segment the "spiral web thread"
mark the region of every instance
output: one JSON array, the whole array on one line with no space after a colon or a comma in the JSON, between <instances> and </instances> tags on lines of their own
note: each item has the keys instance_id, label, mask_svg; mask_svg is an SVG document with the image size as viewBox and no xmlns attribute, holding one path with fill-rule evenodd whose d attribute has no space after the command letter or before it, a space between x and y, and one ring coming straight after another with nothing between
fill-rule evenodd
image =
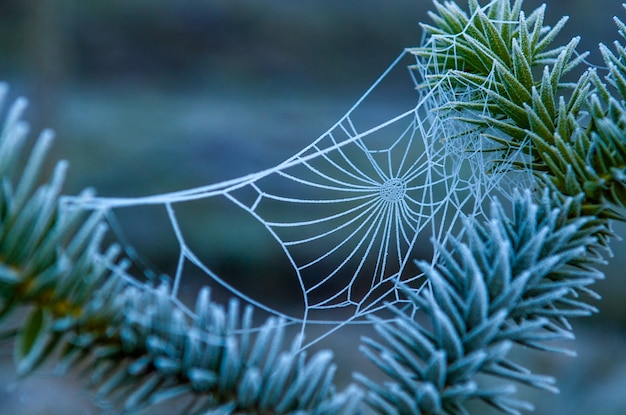
<instances>
[{"instance_id":1,"label":"spiral web thread","mask_svg":"<svg viewBox=\"0 0 626 415\"><path fill-rule=\"evenodd\" d=\"M524 154L505 154L493 151L493 144L455 116L475 117L481 114L444 114L440 109L450 101L477 100L476 86L465 91L449 85L447 76L438 76L438 84L426 90L415 88L416 106L373 126L366 125L371 118L358 112L368 98L393 71L404 71L404 76L410 76L415 86L421 86L436 62L419 62L407 48L354 106L332 127L304 149L273 168L223 182L189 190L138 198L67 198L68 207L102 211L110 214L118 209L149 205L161 206L166 212L180 248L178 266L171 285L171 299L193 316L177 297L190 263L200 269L209 280L206 285L219 284L241 300L278 317L287 324L299 324L304 335L309 324L322 324L328 327L321 337L307 339L306 347L346 324L360 322L389 303L402 305L398 284L402 281L416 287L423 285L412 261L418 235L425 235L435 242L433 262L438 258L437 246L444 245L451 234L458 233L461 221L482 216L484 202L495 194L510 194L510 185L523 186L530 179L528 175L510 176L510 163L524 159ZM280 246L297 275L304 302L304 313L300 316L287 315L242 292L207 266L187 244L185 232L180 228L177 207L188 202L224 197L259 221ZM325 317L338 309L348 310L348 317L330 318Z\"/></svg>"}]
</instances>

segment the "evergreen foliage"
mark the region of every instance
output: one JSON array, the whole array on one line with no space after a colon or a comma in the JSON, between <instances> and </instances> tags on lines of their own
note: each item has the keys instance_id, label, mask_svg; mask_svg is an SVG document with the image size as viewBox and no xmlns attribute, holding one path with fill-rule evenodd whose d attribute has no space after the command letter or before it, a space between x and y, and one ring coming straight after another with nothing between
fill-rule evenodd
<instances>
[{"instance_id":1,"label":"evergreen foliage","mask_svg":"<svg viewBox=\"0 0 626 415\"><path fill-rule=\"evenodd\" d=\"M395 319L374 321L378 339L363 338L362 352L390 378L381 385L357 373L354 385L338 393L332 383L335 370L330 351L321 351L307 359L304 351L284 346L284 324L270 318L255 335L251 333L252 309L241 309L234 299L226 309L212 302L207 288L199 293L194 317L187 316L169 296L167 286L133 285L118 246L103 247L105 226L99 212L89 216L64 204L60 194L67 163L58 163L49 180L40 185L42 165L53 134L44 130L24 165L19 162L29 128L22 118L25 101L19 98L8 111L0 138L0 317L1 338L13 341L16 370L23 377L54 358L61 368L82 368L98 398L131 414L171 398L188 398L183 414L357 414L368 408L383 414L468 414L467 403L477 399L513 415L533 406L514 397L516 383L556 392L554 378L533 372L510 359L509 350L517 344L547 352L570 353L549 343L573 337L569 318L587 316L597 311L587 300L598 298L589 286L604 276L598 270L612 235L610 220L623 220L626 201L626 46L600 46L609 74L601 77L593 67L582 71L573 84L566 78L583 65L585 54L577 54L578 37L564 46L551 46L566 19L551 27L544 24L544 6L527 15L522 9L522 1L495 0L482 7L477 0L469 0L467 12L453 2L436 3L421 46L411 50L424 64L428 77L420 87L433 89L438 97L440 116L465 125L467 131L493 141L504 156L519 149L530 158L515 161L516 168L533 170L537 188L517 192L512 199L512 214L495 202L486 221L467 220L461 234L442 247L439 263L417 263L429 282L420 292L404 286L403 293L426 320L406 310L391 307ZM483 381L486 376L498 378L501 386L494 387ZM615 18L620 35L626 38L626 24ZM20 316L19 327L11 327L9 316Z\"/></svg>"},{"instance_id":2,"label":"evergreen foliage","mask_svg":"<svg viewBox=\"0 0 626 415\"><path fill-rule=\"evenodd\" d=\"M0 139L0 175L3 179L1 205L0 250L2 261L0 272L0 317L4 330L0 337L14 341L14 359L19 376L28 375L53 356L58 357L60 369L81 368L100 401L117 404L127 414L181 395L191 398L184 414L227 413L318 414L355 413L362 393L354 387L337 394L332 383L335 370L330 351L321 351L309 358L294 346L284 351L283 325L270 318L255 336L248 330L252 325L252 311L249 307L240 315L238 303L232 300L227 311L211 301L208 289L199 292L194 319L187 317L167 293L167 287L134 286L127 274L125 260L118 260L120 248L113 245L103 252L102 243L105 226L99 213L86 217L62 204L60 194L66 163L59 162L50 181L38 187L37 182L52 135L48 130L42 133L22 172L17 161L28 131L27 125L21 118L26 102L20 98L9 110ZM19 309L27 311L19 328L7 328L7 318ZM6 85L1 85L2 96L6 93Z\"/></svg>"},{"instance_id":3,"label":"evergreen foliage","mask_svg":"<svg viewBox=\"0 0 626 415\"><path fill-rule=\"evenodd\" d=\"M463 414L466 401L478 398L508 413L518 413L517 408L531 409L530 404L509 397L516 390L512 383L503 383L497 388L483 386L476 380L479 373L555 392L555 379L533 373L506 357L512 345L517 344L541 350L567 352L550 346L548 342L573 337L567 318L586 316L597 310L580 299L583 294L593 294L587 287L603 276L595 267L603 262L601 255L602 246L595 234L604 232L604 221L580 215L582 198L563 198L546 190L537 204L528 191L514 196L512 217L508 217L500 204L494 203L489 221L484 224L466 223L464 240L453 239L439 264L434 267L424 262L419 263L430 284L430 290L417 294L407 289L406 294L430 320L430 326L424 326L413 317L397 310L398 319L392 323L380 321L375 326L384 343L364 339L364 352L395 381L381 386L359 377L370 391L369 402L382 413L431 414Z\"/></svg>"}]
</instances>

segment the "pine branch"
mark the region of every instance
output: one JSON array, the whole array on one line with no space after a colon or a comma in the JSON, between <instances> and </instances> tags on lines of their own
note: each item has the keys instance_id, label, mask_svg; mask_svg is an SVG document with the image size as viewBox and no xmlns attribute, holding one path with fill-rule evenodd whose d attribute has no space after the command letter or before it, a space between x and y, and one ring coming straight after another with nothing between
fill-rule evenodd
<instances>
[{"instance_id":1,"label":"pine branch","mask_svg":"<svg viewBox=\"0 0 626 415\"><path fill-rule=\"evenodd\" d=\"M469 14L452 2L436 3L437 13L431 13L435 26L425 25L426 39L423 46L413 49L425 82L419 87L430 90L439 104L434 107L445 120L465 124L465 134L486 137L498 144L503 154L531 154L531 160L507 160L510 164L535 171L543 197L536 204L529 193L515 195L512 218L507 218L499 204L494 205L488 224L466 223L462 241L452 238L449 247L440 247L441 259L436 265L418 264L428 279L430 289L416 293L405 287L406 296L429 319L429 325L420 324L414 317L396 309L397 319L391 324L376 321L380 342L365 338L363 349L367 356L392 379L381 386L357 375L357 379L369 389L368 403L381 413L424 414L466 414L468 401L479 399L509 414L533 407L512 397L515 382L555 391L554 378L534 374L506 357L513 343L541 350L567 352L550 346L549 341L572 337L568 318L589 315L597 310L583 301L584 295L598 296L588 287L603 275L597 269L611 234L608 220L624 217L610 205L624 207L624 100L616 100L594 71L586 71L573 86L564 81L564 76L583 61L585 55L576 55L577 37L565 46L546 49L566 21L562 20L553 28L543 26L544 7L538 9L525 18L520 1L496 0L481 8L475 0L469 0ZM616 43L617 55L602 48L611 74L606 78L610 86L623 94L626 90L625 49ZM492 389L478 382L477 375L487 375L509 381L502 388ZM618 20L621 35L626 36L626 27ZM590 123L582 116L589 112Z\"/></svg>"},{"instance_id":2,"label":"pine branch","mask_svg":"<svg viewBox=\"0 0 626 415\"><path fill-rule=\"evenodd\" d=\"M616 41L616 55L603 45L601 50L610 71L607 81L623 96L621 101L614 98L594 71L586 70L573 85L565 81L565 76L584 61L587 54L577 54L575 50L580 38L575 38L566 45L552 48L548 47L565 23L565 17L553 27L543 26L545 6L540 7L526 18L521 9L521 1L496 0L483 7L471 0L468 14L453 3L436 4L438 14L431 14L437 26L424 25L427 35L424 45L412 51L423 63L417 67L426 70L424 88L436 88L443 116L475 125L466 127L470 133L480 132L500 145L503 154L520 154L509 150L528 146L530 136L530 148L522 153L532 155L530 160L513 164L534 170L543 186L551 184L565 195L576 196L582 192L587 196L582 208L587 214L623 220L623 214L609 206L624 207L626 200L626 164L623 95L626 91L626 67L623 63L625 49ZM624 24L616 18L620 33L624 36ZM591 116L591 123L584 116L588 112ZM494 135L494 128L501 133Z\"/></svg>"},{"instance_id":3,"label":"pine branch","mask_svg":"<svg viewBox=\"0 0 626 415\"><path fill-rule=\"evenodd\" d=\"M529 192L514 195L513 212L509 218L500 204L494 202L489 220L484 224L469 220L465 225L464 240L452 239L448 247L441 247L442 261L434 266L424 262L417 263L429 280L430 290L422 290L419 294L405 287L404 292L410 300L428 318L429 326L395 308L397 319L392 323L377 321L375 327L382 340L364 339L363 351L392 381L379 386L359 375L357 379L369 389L368 403L383 414L465 414L467 402L479 399L507 413L518 414L520 409L531 409L532 405L512 397L517 383L551 391L557 391L553 377L535 374L508 358L509 349L515 344L546 351L570 353L550 345L550 341L573 338L568 318L589 315L597 310L583 301L586 295L597 297L588 287L604 275L596 267L604 262L601 256L604 246L595 235L606 232L606 220L580 216L583 198L567 198L546 191L538 204ZM509 381L498 388L483 385L477 378L481 374Z\"/></svg>"},{"instance_id":4,"label":"pine branch","mask_svg":"<svg viewBox=\"0 0 626 415\"><path fill-rule=\"evenodd\" d=\"M187 398L191 402L182 414L226 413L285 414L353 414L359 410L361 391L353 386L340 393L335 392L332 380L335 370L330 351L320 351L309 359L295 346L283 351L285 322L270 319L256 332L252 331L252 309L246 309L241 317L237 303L231 302L227 311L210 300L208 289L199 293L195 316L187 316L175 303L166 286L136 288L125 271L125 262L118 259L120 249L114 245L103 253L101 249L105 226L99 213L86 218L81 212L63 204L59 197L67 163L59 162L49 182L39 185L42 164L52 139L50 131L42 134L23 169L16 162L27 137L28 125L21 119L26 102L20 98L10 109L0 137L0 175L3 181L0 204L0 323L4 329L8 317L20 308L28 312L23 324L16 329L6 329L0 338L14 341L16 366L19 376L27 376L47 361L59 358L59 368L81 367L101 401L117 404L130 414L172 398ZM0 99L6 94L6 85L0 85Z\"/></svg>"}]
</instances>

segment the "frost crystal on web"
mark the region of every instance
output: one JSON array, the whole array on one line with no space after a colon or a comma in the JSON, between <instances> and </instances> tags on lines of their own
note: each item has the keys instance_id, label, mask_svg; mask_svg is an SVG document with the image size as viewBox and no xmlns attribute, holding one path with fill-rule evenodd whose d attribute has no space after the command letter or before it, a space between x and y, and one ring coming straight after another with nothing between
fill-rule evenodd
<instances>
[{"instance_id":1,"label":"frost crystal on web","mask_svg":"<svg viewBox=\"0 0 626 415\"><path fill-rule=\"evenodd\" d=\"M417 61L410 50L405 50L354 106L329 130L299 152L273 168L228 181L189 190L138 198L118 198L66 199L69 207L104 211L108 214L145 205L160 206L166 213L180 249L178 267L173 278L171 297L176 301L190 264L207 275L206 285L218 284L247 303L280 317L289 324L300 324L303 334L310 323L327 325L329 333L346 324L358 321L389 303L401 302L400 280L419 288L422 283L413 262L417 240L425 244L431 239L443 244L450 234L460 229L460 219L481 215L484 199L495 190L502 190L505 166L493 160L512 159L490 151L489 142L462 120L462 114L442 114L447 100L463 99L463 93L447 85L445 76L439 76L438 85L422 88L427 72L438 65ZM304 306L302 315L288 315L263 303L263 299L244 294L227 276L219 275L189 247L177 210L188 202L223 197L256 219L278 244L294 270L301 290ZM415 99L404 112L382 119L367 107L368 99L383 88L386 80L397 75L405 78ZM349 311L329 318L339 308ZM320 337L307 339L307 345L316 342ZM438 257L435 247L433 262Z\"/></svg>"}]
</instances>

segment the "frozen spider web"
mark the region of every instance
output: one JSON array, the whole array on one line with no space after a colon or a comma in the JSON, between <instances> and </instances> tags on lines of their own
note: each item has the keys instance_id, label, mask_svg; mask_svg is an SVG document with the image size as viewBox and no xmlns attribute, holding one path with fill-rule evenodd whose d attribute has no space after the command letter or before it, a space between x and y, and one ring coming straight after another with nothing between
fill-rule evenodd
<instances>
[{"instance_id":1,"label":"frozen spider web","mask_svg":"<svg viewBox=\"0 0 626 415\"><path fill-rule=\"evenodd\" d=\"M288 324L299 324L303 333L310 324L323 324L329 333L346 324L365 321L365 317L382 309L389 303L398 304L403 301L398 284L402 282L418 288L424 284L414 263L416 244L430 244L429 239L444 245L450 234L459 230L461 220L481 215L485 199L507 186L508 176L497 173L493 160L504 157L489 150L489 145L465 124L439 112L446 99L463 99L463 90L452 93L443 76L441 86L424 90L415 87L423 84L425 69L431 66L419 61L409 50L405 50L342 118L326 132L296 154L272 168L223 182L183 191L136 198L67 198L68 205L90 210L100 210L109 215L119 210L149 205L163 208L179 246L178 265L171 284L171 298L176 301L189 269L201 270L206 279L205 285L219 285L244 302L280 318ZM179 209L187 203L214 198L225 199L254 218L277 243L293 269L301 291L303 306L302 315L289 315L240 290L234 282L216 272L190 247L186 233L180 225ZM368 101L385 86L386 81L397 77L407 80L407 89L415 99L404 111L381 120L368 108ZM322 337L307 339L309 346ZM436 245L432 261L438 259Z\"/></svg>"}]
</instances>

